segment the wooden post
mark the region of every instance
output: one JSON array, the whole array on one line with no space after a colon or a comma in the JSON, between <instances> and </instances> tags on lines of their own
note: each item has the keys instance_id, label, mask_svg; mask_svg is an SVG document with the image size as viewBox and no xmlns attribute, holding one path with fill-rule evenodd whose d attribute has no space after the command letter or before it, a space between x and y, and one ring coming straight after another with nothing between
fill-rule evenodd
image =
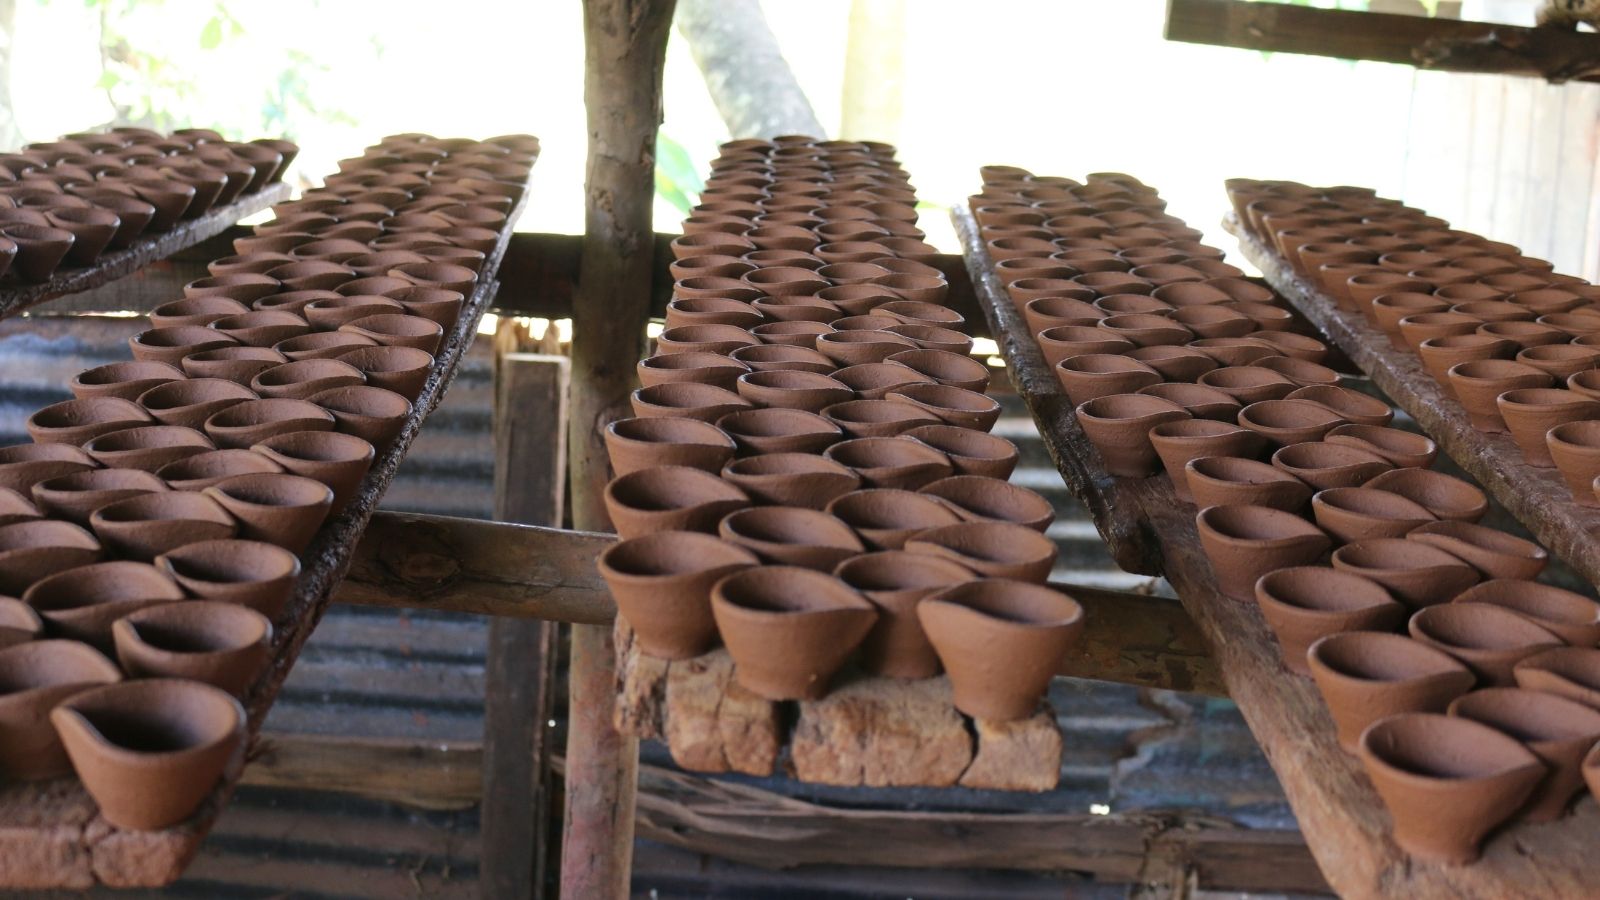
<instances>
[{"instance_id":1,"label":"wooden post","mask_svg":"<svg viewBox=\"0 0 1600 900\"><path fill-rule=\"evenodd\" d=\"M551 797L550 734L560 630L558 622L496 617L491 620L487 653L485 710L480 895L488 900L527 900L544 896ZM494 408L496 519L559 528L563 511L569 365L564 357L505 352L496 356Z\"/></svg>"},{"instance_id":2,"label":"wooden post","mask_svg":"<svg viewBox=\"0 0 1600 900\"><path fill-rule=\"evenodd\" d=\"M585 235L573 320L572 425L569 442L574 527L589 530L609 530L601 493L609 471L600 431L608 422L627 415L628 394L635 384L634 367L644 348L652 274L655 139L662 116L662 83L665 52L675 4L672 0L584 0L585 94L589 132ZM562 862L562 896L571 900L601 900L628 896L638 759L637 742L614 729L615 657L609 627L573 626L571 644L565 823Z\"/></svg>"}]
</instances>

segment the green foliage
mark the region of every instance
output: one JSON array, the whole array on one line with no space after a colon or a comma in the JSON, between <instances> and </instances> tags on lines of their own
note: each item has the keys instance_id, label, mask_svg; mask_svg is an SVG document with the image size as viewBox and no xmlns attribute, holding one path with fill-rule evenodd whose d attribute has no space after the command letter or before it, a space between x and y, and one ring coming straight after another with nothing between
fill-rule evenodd
<instances>
[{"instance_id":1,"label":"green foliage","mask_svg":"<svg viewBox=\"0 0 1600 900\"><path fill-rule=\"evenodd\" d=\"M657 196L664 199L686 216L690 213L704 187L693 159L682 145L664 132L658 132L656 147L655 183Z\"/></svg>"}]
</instances>

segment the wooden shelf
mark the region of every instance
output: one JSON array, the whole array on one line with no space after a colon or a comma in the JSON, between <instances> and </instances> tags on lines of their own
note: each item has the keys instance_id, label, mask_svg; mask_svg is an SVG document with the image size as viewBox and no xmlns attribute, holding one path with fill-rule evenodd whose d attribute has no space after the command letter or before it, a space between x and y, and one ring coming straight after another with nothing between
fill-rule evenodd
<instances>
[{"instance_id":1,"label":"wooden shelf","mask_svg":"<svg viewBox=\"0 0 1600 900\"><path fill-rule=\"evenodd\" d=\"M1233 699L1280 780L1306 841L1331 887L1341 896L1491 900L1589 896L1600 879L1600 863L1591 849L1600 839L1600 806L1585 800L1571 817L1545 825L1516 825L1486 842L1482 861L1472 866L1449 867L1412 861L1393 841L1389 816L1356 759L1339 748L1332 720L1312 681L1285 668L1275 638L1255 605L1223 597L1198 539L1194 505L1177 499L1165 473L1146 479L1110 479L1091 446L1071 463L1082 475L1063 473L1072 489L1111 483L1117 491L1083 499L1098 511L1109 496L1124 506L1117 512L1135 525L1130 534L1145 535L1160 567L1208 645ZM1008 296L993 275L991 262L969 210L958 206L952 213L980 301L998 336L1012 375L1053 450L1081 446L1082 435L1051 433L1069 406Z\"/></svg>"},{"instance_id":2,"label":"wooden shelf","mask_svg":"<svg viewBox=\"0 0 1600 900\"><path fill-rule=\"evenodd\" d=\"M1529 466L1508 434L1489 434L1473 428L1458 400L1446 395L1413 351L1393 347L1388 337L1359 314L1338 308L1334 301L1293 272L1281 256L1243 229L1232 214L1222 224L1238 240L1242 255L1263 272L1270 284L1294 307L1312 321L1370 377L1397 406L1413 417L1428 436L1540 542L1591 584L1600 584L1600 509L1577 505L1557 469Z\"/></svg>"},{"instance_id":3,"label":"wooden shelf","mask_svg":"<svg viewBox=\"0 0 1600 900\"><path fill-rule=\"evenodd\" d=\"M226 206L216 207L199 217L180 221L169 231L147 233L127 248L104 253L93 266L59 269L48 281L32 284L21 282L12 277L0 281L0 318L13 316L28 308L63 296L81 292L109 283L223 232L239 220L287 199L292 191L287 184L277 183L241 197Z\"/></svg>"},{"instance_id":4,"label":"wooden shelf","mask_svg":"<svg viewBox=\"0 0 1600 900\"><path fill-rule=\"evenodd\" d=\"M236 757L215 790L189 820L164 830L140 832L116 829L98 816L95 804L74 778L0 786L0 889L32 889L108 887L159 887L178 879L229 799L246 761ZM302 556L304 570L281 627L274 633L274 662L244 695L248 718L246 747L252 749L268 711L302 648L350 566L369 520L422 426L447 389L498 286L495 277L515 223L527 200L527 192L510 213L498 243L484 262L478 284L438 348L434 367L397 438L380 452L354 498L341 513L327 522Z\"/></svg>"}]
</instances>

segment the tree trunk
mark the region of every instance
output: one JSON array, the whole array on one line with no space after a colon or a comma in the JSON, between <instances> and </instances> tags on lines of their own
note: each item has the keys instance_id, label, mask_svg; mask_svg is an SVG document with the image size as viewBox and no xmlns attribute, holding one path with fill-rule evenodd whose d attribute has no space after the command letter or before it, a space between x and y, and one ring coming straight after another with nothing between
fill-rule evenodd
<instances>
[{"instance_id":1,"label":"tree trunk","mask_svg":"<svg viewBox=\"0 0 1600 900\"><path fill-rule=\"evenodd\" d=\"M663 68L674 0L584 0L585 94L589 137L586 189L586 227L573 320L570 456L572 519L578 530L609 530L601 493L609 470L601 433L608 422L628 415L628 395L635 385L634 367L644 350L652 277L655 140L662 117ZM629 891L638 754L636 740L619 735L613 727L615 660L609 626L579 626L572 628L566 814L562 866L562 896L568 898L625 898Z\"/></svg>"},{"instance_id":2,"label":"tree trunk","mask_svg":"<svg viewBox=\"0 0 1600 900\"><path fill-rule=\"evenodd\" d=\"M679 0L676 23L702 73L710 94L732 138L766 138L786 134L801 134L827 137L805 94L795 78L761 9L759 0Z\"/></svg>"}]
</instances>

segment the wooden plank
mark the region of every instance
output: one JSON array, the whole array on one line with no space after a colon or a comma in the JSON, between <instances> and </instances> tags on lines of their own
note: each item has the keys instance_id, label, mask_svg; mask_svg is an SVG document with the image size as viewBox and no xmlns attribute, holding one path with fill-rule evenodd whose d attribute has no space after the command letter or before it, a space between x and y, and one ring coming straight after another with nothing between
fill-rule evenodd
<instances>
[{"instance_id":1,"label":"wooden plank","mask_svg":"<svg viewBox=\"0 0 1600 900\"><path fill-rule=\"evenodd\" d=\"M549 765L555 698L556 664L559 651L559 623L534 619L495 617L490 624L487 648L483 771L484 797L480 817L484 851L479 876L480 895L486 898L530 898L544 896L552 792ZM561 525L566 472L568 360L563 357L507 352L496 357L494 418L496 519L555 527Z\"/></svg>"},{"instance_id":2,"label":"wooden plank","mask_svg":"<svg viewBox=\"0 0 1600 900\"><path fill-rule=\"evenodd\" d=\"M240 779L240 785L288 790L310 790L342 793L428 810L458 810L473 807L486 795L483 779L484 747L475 743L395 740L365 737L356 738L276 732L269 729L262 732Z\"/></svg>"},{"instance_id":3,"label":"wooden plank","mask_svg":"<svg viewBox=\"0 0 1600 900\"><path fill-rule=\"evenodd\" d=\"M1328 889L1297 832L1245 829L1225 821L1180 813L988 813L839 808L793 799L749 783L725 781L648 765L641 767L638 836L710 856L774 869L803 865L835 865L946 870L960 868L1082 872L1106 881L1129 881L1152 875L1151 857L1180 884L1193 871L1200 887L1210 890L1324 892ZM461 810L478 803L483 785L477 773L483 750L479 744L342 738L277 732L265 731L241 783L249 786L347 794L430 810Z\"/></svg>"},{"instance_id":4,"label":"wooden plank","mask_svg":"<svg viewBox=\"0 0 1600 900\"><path fill-rule=\"evenodd\" d=\"M910 811L829 807L775 794L755 786L642 765L638 809L640 837L768 869L827 864L947 869L1065 870L1088 873L1104 881L1185 883L1192 872L1201 887L1214 890L1320 892L1328 890L1298 835L1291 831L1255 831L1224 822L1176 814L971 813L948 811ZM1163 872L1151 871L1150 858L1162 859Z\"/></svg>"},{"instance_id":5,"label":"wooden plank","mask_svg":"<svg viewBox=\"0 0 1600 900\"><path fill-rule=\"evenodd\" d=\"M1600 35L1552 28L1532 28L1419 16L1363 12L1241 0L1168 0L1165 37L1171 40L1256 50L1386 62L1454 72L1491 73L1545 78L1551 81L1600 80Z\"/></svg>"},{"instance_id":6,"label":"wooden plank","mask_svg":"<svg viewBox=\"0 0 1600 900\"><path fill-rule=\"evenodd\" d=\"M60 269L47 281L35 284L12 283L0 289L0 319L55 298L88 290L121 278L182 249L199 243L229 228L240 219L287 199L291 191L289 185L277 182L193 219L180 221L170 230L142 237L126 248L104 253L93 266Z\"/></svg>"},{"instance_id":7,"label":"wooden plank","mask_svg":"<svg viewBox=\"0 0 1600 900\"><path fill-rule=\"evenodd\" d=\"M1509 434L1488 434L1473 428L1458 401L1445 395L1414 353L1394 348L1387 337L1358 314L1341 310L1320 291L1293 273L1280 257L1244 231L1230 215L1223 226L1238 238L1242 254L1261 270L1281 295L1321 328L1350 357L1395 404L1411 415L1426 434L1552 553L1561 558L1590 584L1600 584L1600 509L1577 505L1556 469L1528 466Z\"/></svg>"},{"instance_id":8,"label":"wooden plank","mask_svg":"<svg viewBox=\"0 0 1600 900\"><path fill-rule=\"evenodd\" d=\"M95 806L75 779L0 787L0 888L86 887L97 883L112 887L160 886L175 880L183 871L231 795L245 760L242 751L227 769L221 782L188 820L160 831L134 832L114 828L95 815ZM285 678L351 562L352 556L373 512L426 419L441 400L496 288L493 277L510 237L509 223L486 259L478 283L437 350L435 364L413 406L413 412L390 445L380 453L354 497L338 515L329 519L301 555L305 568L273 640L273 661L244 694L247 739L240 751L252 744ZM514 223L527 199L526 191L506 221Z\"/></svg>"},{"instance_id":9,"label":"wooden plank","mask_svg":"<svg viewBox=\"0 0 1600 900\"><path fill-rule=\"evenodd\" d=\"M1123 495L1159 538L1160 566L1214 654L1229 692L1276 772L1311 851L1333 890L1342 896L1483 899L1587 896L1600 875L1592 861L1600 808L1588 803L1556 826L1515 825L1487 842L1480 863L1452 868L1413 860L1393 842L1390 818L1355 757L1339 748L1329 713L1311 681L1284 668L1276 641L1257 606L1223 597L1197 535L1194 506L1177 499L1166 476L1141 479ZM1038 367L1043 362L1034 355L1020 354L1007 360L1015 368ZM1365 358L1360 345L1347 346L1358 365ZM957 225L973 226L969 215L957 214Z\"/></svg>"},{"instance_id":10,"label":"wooden plank","mask_svg":"<svg viewBox=\"0 0 1600 900\"><path fill-rule=\"evenodd\" d=\"M616 538L612 535L428 515L382 512L374 516L352 560L348 577L337 591L337 601L361 605L461 612L609 626L616 610L594 565L595 556Z\"/></svg>"},{"instance_id":11,"label":"wooden plank","mask_svg":"<svg viewBox=\"0 0 1600 900\"><path fill-rule=\"evenodd\" d=\"M1047 365L1032 334L995 274L975 220L963 204L956 204L950 212L963 247L969 277L989 327L1007 361L1012 383L1032 414L1049 455L1072 493L1087 507L1115 562L1126 571L1148 575L1160 575L1158 538L1137 515L1137 505L1128 501L1132 486L1101 471L1090 442L1076 422L1073 404L1062 389L1051 367Z\"/></svg>"}]
</instances>

